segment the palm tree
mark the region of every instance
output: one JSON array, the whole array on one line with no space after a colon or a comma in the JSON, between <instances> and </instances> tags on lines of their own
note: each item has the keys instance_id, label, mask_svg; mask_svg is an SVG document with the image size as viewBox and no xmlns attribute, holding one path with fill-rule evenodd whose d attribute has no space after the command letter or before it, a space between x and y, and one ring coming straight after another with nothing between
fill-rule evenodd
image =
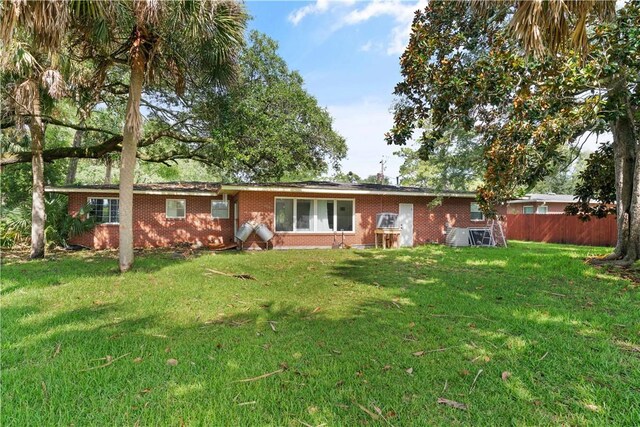
<instances>
[{"instance_id":1,"label":"palm tree","mask_svg":"<svg viewBox=\"0 0 640 427\"><path fill-rule=\"evenodd\" d=\"M171 1L141 0L34 1L6 0L1 6L0 36L3 42L3 65L6 52L23 55L20 49L9 49L17 32L22 37L26 34L31 42L29 48L53 59L61 52L65 40L72 38L77 60L90 60L99 65L95 75L104 77L106 68L125 63L129 69L129 91L123 134L120 175L120 271L127 271L133 263L133 187L137 148L143 122L140 105L144 89L172 84L179 97L186 86L205 85L227 85L234 81L236 74L236 56L243 44L243 36L247 17L243 7L233 0L191 0ZM23 85L18 85L20 98L31 96L30 100L21 111L21 116L28 118L32 139L33 188L32 257L42 257L44 253L44 188L42 150L44 145L44 128L41 118L38 83L44 72L48 77L45 81L57 86L63 80L54 71L40 67L40 75L28 74ZM207 79L195 81L190 70L209 70Z\"/></svg>"},{"instance_id":2,"label":"palm tree","mask_svg":"<svg viewBox=\"0 0 640 427\"><path fill-rule=\"evenodd\" d=\"M209 70L209 79L196 83L223 86L234 81L236 74L236 57L243 44L246 15L243 7L238 2L226 0L178 1L150 1L117 1L119 14L117 33L129 35L125 42L118 45L107 56L113 60L128 63L130 70L129 92L123 136L120 170L119 202L120 212L119 237L119 265L122 272L129 270L134 262L133 243L133 188L136 160L137 147L141 132L143 119L140 110L143 89L172 83L179 97L187 85L193 86L196 82L192 81L190 70Z\"/></svg>"},{"instance_id":3,"label":"palm tree","mask_svg":"<svg viewBox=\"0 0 640 427\"><path fill-rule=\"evenodd\" d=\"M43 258L45 251L45 230L44 163L42 155L45 143L45 125L42 119L43 110L50 99L59 99L65 94L66 89L62 71L70 71L63 47L67 35L75 22L85 22L88 16L98 16L105 8L101 2L79 2L31 1L5 0L0 6L0 39L2 43L2 53L0 57L4 83L9 83L11 89L5 93L7 103L14 107L16 125L20 128L27 126L31 137L32 167L32 191L31 258Z\"/></svg>"}]
</instances>

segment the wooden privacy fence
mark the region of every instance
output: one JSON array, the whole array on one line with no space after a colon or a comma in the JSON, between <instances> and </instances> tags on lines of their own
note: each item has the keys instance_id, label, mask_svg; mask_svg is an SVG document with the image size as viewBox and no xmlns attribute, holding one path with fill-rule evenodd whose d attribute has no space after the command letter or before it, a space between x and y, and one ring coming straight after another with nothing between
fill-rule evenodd
<instances>
[{"instance_id":1,"label":"wooden privacy fence","mask_svg":"<svg viewBox=\"0 0 640 427\"><path fill-rule=\"evenodd\" d=\"M617 237L616 217L611 215L601 219L593 218L589 221L581 221L578 217L559 214L508 214L507 219L507 239L530 241L598 246L615 246Z\"/></svg>"}]
</instances>

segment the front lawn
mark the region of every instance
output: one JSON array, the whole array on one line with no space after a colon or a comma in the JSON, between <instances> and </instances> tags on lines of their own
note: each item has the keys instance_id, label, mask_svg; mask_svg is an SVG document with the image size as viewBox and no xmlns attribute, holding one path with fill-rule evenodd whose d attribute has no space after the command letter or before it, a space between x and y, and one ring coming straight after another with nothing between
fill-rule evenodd
<instances>
[{"instance_id":1,"label":"front lawn","mask_svg":"<svg viewBox=\"0 0 640 427\"><path fill-rule=\"evenodd\" d=\"M640 289L635 284L583 264L583 257L604 251L576 246L515 243L506 249L430 246L404 250L312 250L207 254L180 259L169 251L139 255L133 272L120 276L113 253L55 254L44 261L24 262L4 258L2 268L1 308L2 425L235 425L444 425L455 424L484 425L640 425ZM207 269L256 277L250 281L212 273ZM464 404L465 410L438 403L439 397Z\"/></svg>"}]
</instances>

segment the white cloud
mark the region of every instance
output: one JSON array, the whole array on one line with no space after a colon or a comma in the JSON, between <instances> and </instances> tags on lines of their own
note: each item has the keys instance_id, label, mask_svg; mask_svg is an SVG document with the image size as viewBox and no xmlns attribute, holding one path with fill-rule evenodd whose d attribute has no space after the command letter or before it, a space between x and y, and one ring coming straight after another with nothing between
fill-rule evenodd
<instances>
[{"instance_id":1,"label":"white cloud","mask_svg":"<svg viewBox=\"0 0 640 427\"><path fill-rule=\"evenodd\" d=\"M365 52L367 52L371 50L373 46L373 43L370 41L368 41L368 42L361 46L359 50Z\"/></svg>"},{"instance_id":2,"label":"white cloud","mask_svg":"<svg viewBox=\"0 0 640 427\"><path fill-rule=\"evenodd\" d=\"M357 25L378 17L388 17L392 19L394 24L386 42L386 52L390 55L401 54L407 45L411 29L411 25L415 11L426 7L428 0L422 0L407 2L399 0L374 0L361 7L344 7L356 4L353 0L342 1L316 0L316 2L305 6L296 10L289 15L289 21L297 25L308 15L325 13L330 12L336 15L336 23L329 31L335 31L343 27ZM360 49L364 51L370 51L373 46L367 43ZM365 45L369 48L364 49Z\"/></svg>"},{"instance_id":3,"label":"white cloud","mask_svg":"<svg viewBox=\"0 0 640 427\"><path fill-rule=\"evenodd\" d=\"M321 14L329 11L330 7L335 8L341 6L348 6L354 3L357 0L316 0L316 1L294 11L288 16L288 20L297 26L306 16L317 14Z\"/></svg>"},{"instance_id":4,"label":"white cloud","mask_svg":"<svg viewBox=\"0 0 640 427\"><path fill-rule=\"evenodd\" d=\"M335 105L327 107L334 120L333 128L346 139L348 147L348 156L342 163L342 169L346 172L351 171L363 177L378 173L380 169L380 161L384 158L386 165L385 175L389 176L394 183L398 173L399 167L402 162L398 157L393 156L393 152L398 151L399 147L395 146L388 146L384 140L384 134L391 129L393 122L393 116L389 109L389 103L376 99L366 98L350 104Z\"/></svg>"},{"instance_id":5,"label":"white cloud","mask_svg":"<svg viewBox=\"0 0 640 427\"><path fill-rule=\"evenodd\" d=\"M411 22L407 25L399 25L393 28L391 35L391 39L388 44L386 51L388 55L401 55L407 47L411 31Z\"/></svg>"},{"instance_id":6,"label":"white cloud","mask_svg":"<svg viewBox=\"0 0 640 427\"><path fill-rule=\"evenodd\" d=\"M316 0L316 2L307 5L303 7L296 10L289 15L288 20L294 24L294 25L298 25L307 15L318 14L323 13L327 11L329 7L329 0Z\"/></svg>"}]
</instances>

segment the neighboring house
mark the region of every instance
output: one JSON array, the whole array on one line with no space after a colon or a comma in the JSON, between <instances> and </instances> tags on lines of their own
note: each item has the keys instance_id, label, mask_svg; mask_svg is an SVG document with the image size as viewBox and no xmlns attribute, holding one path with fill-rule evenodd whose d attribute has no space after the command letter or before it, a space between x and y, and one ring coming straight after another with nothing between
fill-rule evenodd
<instances>
[{"instance_id":1,"label":"neighboring house","mask_svg":"<svg viewBox=\"0 0 640 427\"><path fill-rule=\"evenodd\" d=\"M375 242L376 214L386 212L399 213L398 221L402 227L399 238L400 246L411 246L428 243L444 243L447 227L486 227L486 222L475 201L475 194L466 192L437 192L421 188L371 184L348 184L325 182L300 182L294 183L250 184L186 183L140 184L134 186L134 246L139 247L161 247L184 243L199 243L205 245L219 245L233 243L236 229L248 221L264 224L276 234L271 243L276 248L304 248L331 247L335 242L335 234L340 243L344 232L344 243L354 247L373 246ZM114 185L87 185L82 186L48 187L48 192L68 194L69 198L69 213L74 214L89 202L93 207L92 215L101 223L90 232L72 239L72 243L99 249L118 247L118 187ZM245 243L245 247L263 243L254 235ZM441 203L435 207L431 202L441 196Z\"/></svg>"},{"instance_id":2,"label":"neighboring house","mask_svg":"<svg viewBox=\"0 0 640 427\"><path fill-rule=\"evenodd\" d=\"M564 208L568 205L576 202L576 197L572 195L554 194L528 194L524 198L512 200L507 203L507 210L508 214L564 214Z\"/></svg>"}]
</instances>

